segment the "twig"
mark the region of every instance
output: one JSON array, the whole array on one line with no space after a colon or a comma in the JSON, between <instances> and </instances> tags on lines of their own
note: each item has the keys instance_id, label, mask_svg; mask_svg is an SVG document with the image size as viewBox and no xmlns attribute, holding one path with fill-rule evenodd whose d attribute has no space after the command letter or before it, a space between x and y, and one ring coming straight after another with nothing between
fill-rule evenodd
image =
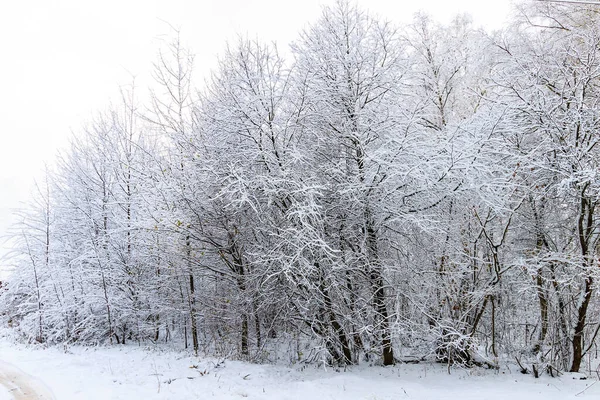
<instances>
[{"instance_id":1,"label":"twig","mask_svg":"<svg viewBox=\"0 0 600 400\"><path fill-rule=\"evenodd\" d=\"M583 390L575 395L576 396L578 396L586 391L597 383L599 382L597 381L593 382L592 384L588 386Z\"/></svg>"}]
</instances>

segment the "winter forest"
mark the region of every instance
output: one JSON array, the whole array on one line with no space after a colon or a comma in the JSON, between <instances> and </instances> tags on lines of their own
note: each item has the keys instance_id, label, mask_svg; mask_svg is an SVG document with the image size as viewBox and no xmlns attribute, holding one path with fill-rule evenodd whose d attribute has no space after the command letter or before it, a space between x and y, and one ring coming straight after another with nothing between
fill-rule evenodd
<instances>
[{"instance_id":1,"label":"winter forest","mask_svg":"<svg viewBox=\"0 0 600 400\"><path fill-rule=\"evenodd\" d=\"M411 24L400 26L373 15L352 1L341 0L300 32L289 50L244 37L225 45L211 77L200 82L193 77L194 57L174 33L152 66L155 83L148 98L140 98L131 85L122 88L122 98L82 127L37 185L34 199L20 211L20 221L13 229L13 271L0 290L0 318L26 341L53 344L162 344L198 353L256 362L292 362L388 365L429 359L453 365L498 367L500 360L512 360L535 373L589 370L597 365L600 323L600 146L600 6L529 1L516 10L511 25L494 34L475 28L466 16L442 26L425 15L416 15Z\"/></svg>"}]
</instances>

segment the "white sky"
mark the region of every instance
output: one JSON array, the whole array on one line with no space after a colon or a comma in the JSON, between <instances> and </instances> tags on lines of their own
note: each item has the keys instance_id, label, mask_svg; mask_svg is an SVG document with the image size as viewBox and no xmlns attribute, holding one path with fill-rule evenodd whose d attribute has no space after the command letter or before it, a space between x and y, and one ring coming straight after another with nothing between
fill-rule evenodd
<instances>
[{"instance_id":1,"label":"white sky","mask_svg":"<svg viewBox=\"0 0 600 400\"><path fill-rule=\"evenodd\" d=\"M333 4L333 0L141 0L4 0L0 8L0 131L0 237L5 234L7 226L14 220L10 212L27 199L34 178L40 177L44 162L52 163L58 149L66 144L71 131L75 131L95 112L104 108L118 94L118 86L130 84L132 74L137 76L136 82L142 86L147 81L159 44L159 37L170 31L165 21L181 28L183 42L196 54L196 65L200 71L208 71L214 64L217 55L224 47L225 41L240 33L266 40L273 40L285 48L302 28L319 17L321 4ZM410 21L414 12L421 10L428 12L438 21L447 22L457 13L467 12L474 16L475 24L494 29L502 25L510 10L509 0L484 1L480 0L357 0L363 8L397 23ZM0 256L4 253L0 239Z\"/></svg>"}]
</instances>

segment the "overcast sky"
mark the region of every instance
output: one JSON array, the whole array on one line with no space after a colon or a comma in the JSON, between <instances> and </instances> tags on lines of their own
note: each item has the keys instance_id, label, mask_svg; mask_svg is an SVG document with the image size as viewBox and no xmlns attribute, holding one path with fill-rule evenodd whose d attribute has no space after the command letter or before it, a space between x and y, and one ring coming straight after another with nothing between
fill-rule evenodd
<instances>
[{"instance_id":1,"label":"overcast sky","mask_svg":"<svg viewBox=\"0 0 600 400\"><path fill-rule=\"evenodd\" d=\"M0 236L4 234L8 225L12 223L11 210L27 199L34 178L39 177L45 162L52 163L59 148L65 146L72 131L76 131L93 113L106 107L117 94L119 85L129 84L133 75L137 76L136 82L142 86L146 84L161 38L170 31L165 21L181 28L182 40L196 55L196 66L204 74L214 65L216 56L223 48L226 41L239 33L278 43L280 47L286 47L303 27L317 19L323 4L332 4L333 0L126 0L20 0L4 2L0 14L0 47L3 55L0 64ZM415 11L422 10L431 14L437 21L448 22L455 14L466 12L472 15L476 24L491 29L499 28L505 21L510 10L509 0L484 1L478 0L420 0L415 2L402 0L358 0L359 4L376 14L398 23L410 21ZM0 241L0 256L4 252Z\"/></svg>"}]
</instances>

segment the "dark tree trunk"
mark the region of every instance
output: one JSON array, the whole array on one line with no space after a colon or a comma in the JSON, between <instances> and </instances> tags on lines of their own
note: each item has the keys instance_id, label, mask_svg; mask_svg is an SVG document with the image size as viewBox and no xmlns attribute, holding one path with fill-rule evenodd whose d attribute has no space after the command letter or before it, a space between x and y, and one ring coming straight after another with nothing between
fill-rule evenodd
<instances>
[{"instance_id":1,"label":"dark tree trunk","mask_svg":"<svg viewBox=\"0 0 600 400\"><path fill-rule=\"evenodd\" d=\"M367 214L367 244L370 255L370 261L372 264L370 268L370 274L371 282L373 286L374 294L373 293L375 311L379 319L382 349L383 364L387 366L394 364L394 359L391 335L389 324L389 317L385 300L384 281L379 260L376 234L372 223L370 214L368 209Z\"/></svg>"},{"instance_id":2,"label":"dark tree trunk","mask_svg":"<svg viewBox=\"0 0 600 400\"><path fill-rule=\"evenodd\" d=\"M572 338L573 356L572 364L569 372L579 372L583 356L584 356L582 347L584 330L586 323L587 312L592 293L593 278L589 277L585 280L584 298L578 309L577 316L578 318L575 326L573 340Z\"/></svg>"},{"instance_id":3,"label":"dark tree trunk","mask_svg":"<svg viewBox=\"0 0 600 400\"><path fill-rule=\"evenodd\" d=\"M337 361L342 364L352 364L352 354L347 336L345 333L343 328L339 322L335 313L333 309L333 305L328 290L323 282L322 289L326 310L329 315L329 319L332 327L336 335L340 345L342 349L343 356L339 359Z\"/></svg>"},{"instance_id":4,"label":"dark tree trunk","mask_svg":"<svg viewBox=\"0 0 600 400\"><path fill-rule=\"evenodd\" d=\"M258 300L254 299L253 304L253 308L255 324L256 345L258 350L260 350L262 346L262 336L260 318L258 310L258 306L257 301Z\"/></svg>"},{"instance_id":5,"label":"dark tree trunk","mask_svg":"<svg viewBox=\"0 0 600 400\"><path fill-rule=\"evenodd\" d=\"M587 275L584 284L582 296L582 300L578 307L577 314L577 321L575 325L572 341L573 356L570 371L575 372L579 371L583 356L583 338L588 308L591 298L593 290L593 276ZM580 212L578 220L578 231L581 253L584 259L583 269L587 270L590 266L589 248L590 240L594 227L594 205L591 199L586 196L585 192L588 186L587 184L582 190Z\"/></svg>"},{"instance_id":6,"label":"dark tree trunk","mask_svg":"<svg viewBox=\"0 0 600 400\"><path fill-rule=\"evenodd\" d=\"M244 313L242 316L241 329L241 352L243 356L248 356L249 354L248 339L249 334L248 323L248 318L247 314Z\"/></svg>"}]
</instances>

